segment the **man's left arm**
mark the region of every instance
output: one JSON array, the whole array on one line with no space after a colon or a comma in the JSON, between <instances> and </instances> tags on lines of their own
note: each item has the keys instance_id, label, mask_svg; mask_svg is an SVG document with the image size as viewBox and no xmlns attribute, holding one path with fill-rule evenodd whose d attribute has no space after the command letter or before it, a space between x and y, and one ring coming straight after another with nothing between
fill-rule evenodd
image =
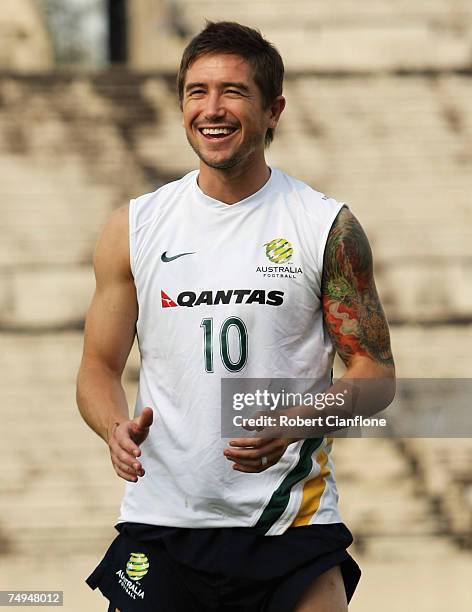
<instances>
[{"instance_id":1,"label":"man's left arm","mask_svg":"<svg viewBox=\"0 0 472 612\"><path fill-rule=\"evenodd\" d=\"M395 372L387 321L376 289L373 272L373 261L371 249L367 237L358 221L348 208L344 207L339 213L330 231L325 248L321 294L325 324L336 351L347 368L343 378L367 379L372 378L394 379Z\"/></svg>"},{"instance_id":2,"label":"man's left arm","mask_svg":"<svg viewBox=\"0 0 472 612\"><path fill-rule=\"evenodd\" d=\"M337 216L330 231L325 248L321 292L321 296L325 325L335 349L346 367L345 374L326 392L335 395L349 388L343 408L325 408L323 414L308 405L286 410L293 416L311 417L333 415L348 417L360 414L367 416L386 408L393 399L395 391L395 372L387 321L375 286L372 253L367 237L360 224L348 208L344 206ZM268 437L233 439L223 454L234 463L233 469L244 472L258 473L277 463L284 453L288 445L306 436L307 427L299 435L285 430L271 438L271 429L267 428ZM341 428L323 426L316 431L321 434ZM262 465L262 457L267 458Z\"/></svg>"}]
</instances>

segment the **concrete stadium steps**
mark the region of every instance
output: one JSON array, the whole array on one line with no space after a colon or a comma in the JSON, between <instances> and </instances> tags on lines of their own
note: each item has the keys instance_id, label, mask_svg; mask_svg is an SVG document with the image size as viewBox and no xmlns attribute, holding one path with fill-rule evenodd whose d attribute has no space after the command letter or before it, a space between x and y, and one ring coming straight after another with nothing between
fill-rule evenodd
<instances>
[{"instance_id":1,"label":"concrete stadium steps","mask_svg":"<svg viewBox=\"0 0 472 612\"><path fill-rule=\"evenodd\" d=\"M363 224L372 243L377 269L377 280L390 319L401 322L461 319L471 318L472 221L468 197L472 158L470 154L472 81L466 76L444 74L436 77L379 75L347 77L288 75L285 92L288 104L275 140L268 152L269 162L350 205ZM80 326L93 289L93 275L84 266L90 263L97 235L109 212L137 194L153 190L167 180L178 178L198 164L186 141L171 78L111 71L91 76L64 74L39 77L5 78L0 85L0 168L4 177L0 191L5 203L0 229L2 261L0 299L0 325L4 330Z\"/></svg>"},{"instance_id":2,"label":"concrete stadium steps","mask_svg":"<svg viewBox=\"0 0 472 612\"><path fill-rule=\"evenodd\" d=\"M316 69L322 71L358 72L374 70L470 68L469 44L472 27L472 11L467 0L437 0L432 4L420 0L393 2L386 0L370 0L361 4L352 0L335 0L331 2L313 2L302 0L289 3L277 0L268 5L264 0L235 2L228 0L186 0L178 5L178 10L173 4L153 3L149 0L137 0L132 5L130 16L130 65L137 71L164 70L177 70L184 47L191 36L204 27L206 20L234 20L259 28L281 51L286 67L290 70Z\"/></svg>"},{"instance_id":3,"label":"concrete stadium steps","mask_svg":"<svg viewBox=\"0 0 472 612\"><path fill-rule=\"evenodd\" d=\"M152 107L159 110L160 123L150 127L144 126L138 126L134 133L136 137L134 141L137 153L142 161L147 167L154 168L159 172L175 179L179 178L190 170L197 167L198 159L191 149L187 141L182 124L182 117L174 87L167 82L161 79L150 77L143 85L142 89L143 95Z\"/></svg>"},{"instance_id":4,"label":"concrete stadium steps","mask_svg":"<svg viewBox=\"0 0 472 612\"><path fill-rule=\"evenodd\" d=\"M3 177L0 191L3 203L0 227L0 255L3 265L13 268L20 265L61 265L90 263L98 230L111 210L114 202L113 187L91 185L90 177L81 166L80 161L72 162L66 155L54 164L47 160L47 152L42 163L29 159L27 155L17 156L0 154L0 171Z\"/></svg>"},{"instance_id":5,"label":"concrete stadium steps","mask_svg":"<svg viewBox=\"0 0 472 612\"><path fill-rule=\"evenodd\" d=\"M352 554L358 560L361 567L365 568L365 563L374 562L385 564L384 571L388 576L390 564L403 562L404 574L408 573L408 568L425 563L428 564L434 558L438 564L441 560L454 560L461 557L460 552L456 546L445 537L408 533L404 535L398 533L393 536L378 536L367 539L356 538L353 545ZM423 612L424 608L417 607L413 609Z\"/></svg>"},{"instance_id":6,"label":"concrete stadium steps","mask_svg":"<svg viewBox=\"0 0 472 612\"><path fill-rule=\"evenodd\" d=\"M433 6L420 0L395 2L370 0L361 5L352 0L340 0L328 3L303 1L288 3L278 0L267 11L267 4L261 1L236 3L225 0L217 2L213 0L192 0L182 4L180 19L191 33L198 32L204 25L205 19L238 21L258 27L280 50L289 69L307 69L357 71L373 69L467 67L469 63L469 42L472 29L472 11L468 2L447 0L435 2ZM139 67L153 64L153 60L141 56ZM174 58L174 64L178 65L177 51L172 44L169 48Z\"/></svg>"},{"instance_id":7,"label":"concrete stadium steps","mask_svg":"<svg viewBox=\"0 0 472 612\"><path fill-rule=\"evenodd\" d=\"M93 78L58 74L51 76L23 78L6 77L0 84L0 168L3 180L0 193L5 203L0 229L2 261L7 265L27 264L31 265L80 264L90 262L98 231L107 215L116 207L126 202L130 191L140 188L145 181L123 134L128 122L151 121L143 115L136 91L133 105L113 106L106 89L113 86L115 76L111 76L95 89ZM118 86L124 103L127 90L120 80ZM128 91L135 82L129 78Z\"/></svg>"},{"instance_id":8,"label":"concrete stadium steps","mask_svg":"<svg viewBox=\"0 0 472 612\"><path fill-rule=\"evenodd\" d=\"M432 493L436 493L440 490L444 490L445 486L452 480L466 482L470 480L472 485L472 440L468 438L457 438L452 441L453 451L451 453L451 439L444 438L424 439L405 439L406 448L418 459L418 469L423 473L423 477L427 480L427 486Z\"/></svg>"},{"instance_id":9,"label":"concrete stadium steps","mask_svg":"<svg viewBox=\"0 0 472 612\"><path fill-rule=\"evenodd\" d=\"M303 24L308 22L322 24L339 23L352 24L370 22L381 22L385 19L390 23L418 22L439 20L443 22L453 21L459 19L466 22L472 20L472 9L470 3L465 0L437 0L433 3L426 3L421 0L399 0L393 4L387 0L367 0L360 5L356 0L333 0L328 4L320 1L296 0L288 5L284 0L272 0L271 5L271 11L267 10L267 4L262 0L250 2L241 2L238 7L227 1L212 2L211 0L186 0L182 7L186 14L204 15L215 11L217 6L228 15L227 20L234 18L233 12L241 13L245 11L248 19L275 24L286 23L290 26L293 22Z\"/></svg>"},{"instance_id":10,"label":"concrete stadium steps","mask_svg":"<svg viewBox=\"0 0 472 612\"><path fill-rule=\"evenodd\" d=\"M0 367L5 383L0 391L4 419L0 435L0 443L11 465L0 481L0 494L4 510L0 519L0 549L21 557L52 556L72 550L99 555L113 535L112 526L117 520L123 483L114 473L106 446L82 421L74 404L74 383L81 352L82 337L79 332L31 335L1 334ZM443 548L447 552L452 545L447 538L437 541L434 534L451 532L451 523L443 524L444 512L430 507L427 496L418 489L408 454L402 454L392 441L375 439L336 439L333 454L340 493L342 516L358 537L358 552L368 556L384 554L389 550L398 558L408 541L419 541L426 555ZM136 392L135 372L137 356L135 350L125 378L131 412ZM454 441L444 441L442 453L448 454L450 465L460 466L465 451ZM429 351L428 342L422 341L417 331L412 340L417 350L415 360L421 362ZM405 336L396 353L399 363L408 363L403 354L410 345ZM423 329L423 340L429 339L429 332Z\"/></svg>"},{"instance_id":11,"label":"concrete stadium steps","mask_svg":"<svg viewBox=\"0 0 472 612\"><path fill-rule=\"evenodd\" d=\"M381 555L357 558L360 563L363 574L359 586L349 607L350 612L397 612L401 610L414 610L418 612L442 612L449 608L460 611L464 611L464 602L470 601L472 594L470 578L472 563L468 555L454 551L447 553L430 549L430 557L414 556L423 549L424 542L406 541L398 553L405 556L385 558ZM60 558L52 557L16 558L14 564L9 557L0 558L0 572L3 584L10 589L64 590L64 609L68 612L103 612L108 604L98 590L92 591L85 585L84 581L101 559L105 550L102 545L95 555L86 554L74 555L72 550Z\"/></svg>"},{"instance_id":12,"label":"concrete stadium steps","mask_svg":"<svg viewBox=\"0 0 472 612\"><path fill-rule=\"evenodd\" d=\"M22 527L15 535L15 539L8 555L0 556L0 568L2 564L1 560L14 559L13 565L19 569L26 560L42 559L43 563L53 564L55 558L64 559L76 558L85 555L88 560L89 570L91 572L104 554L118 532L112 528L117 514L111 509L109 522L105 529L102 523L98 528L92 524L76 525L71 525L69 529L56 526L39 528ZM10 581L7 586L11 588ZM83 576L82 581L87 577ZM101 511L103 517L103 507Z\"/></svg>"},{"instance_id":13,"label":"concrete stadium steps","mask_svg":"<svg viewBox=\"0 0 472 612\"><path fill-rule=\"evenodd\" d=\"M454 122L469 127L472 117L468 103L472 90L470 80L445 77L438 82L433 78L378 77L341 80L332 78L306 77L287 81L286 94L288 103L274 144L268 155L277 166L285 160L286 170L355 206L367 225L375 221L378 228L386 229L393 221L404 227L421 220L425 232L445 216L445 204L461 215L469 214L464 192L471 160L468 154L468 128L458 129ZM402 247L402 255L419 255L418 247L408 241ZM388 243L380 253L387 257L393 255ZM439 253L452 254L442 246L448 244L445 239L439 245ZM283 155L287 149L295 155ZM379 226L379 215L383 222Z\"/></svg>"},{"instance_id":14,"label":"concrete stadium steps","mask_svg":"<svg viewBox=\"0 0 472 612\"><path fill-rule=\"evenodd\" d=\"M445 523L445 529L453 534L459 544L468 548L472 548L472 441L467 438L450 439L444 438L435 439L406 439L402 441L402 445L414 468L426 494L430 496L438 510L442 513Z\"/></svg>"},{"instance_id":15,"label":"concrete stadium steps","mask_svg":"<svg viewBox=\"0 0 472 612\"><path fill-rule=\"evenodd\" d=\"M391 538L395 540L392 545L397 547L397 539L402 540L407 538L424 537L443 532L441 517L433 514L426 498L417 496L417 487L405 458L396 448L393 441L385 439L352 438L354 439L335 439L333 453L336 476L339 480L340 506L343 518L350 525L362 547L368 547L371 540Z\"/></svg>"},{"instance_id":16,"label":"concrete stadium steps","mask_svg":"<svg viewBox=\"0 0 472 612\"><path fill-rule=\"evenodd\" d=\"M468 200L469 171L472 167L472 158L467 154L472 117L468 103L472 90L470 79L446 75L437 79L388 77L384 76L344 79L288 76L286 87L287 107L275 140L268 152L269 161L340 199L345 199L361 220L373 245L379 289L386 302L387 315L394 320L409 322L426 320L470 317L472 267L470 253L472 220ZM163 131L140 128L135 142L142 158L169 173L178 168L179 174L185 173L194 161L180 125L181 117L174 98L167 89L161 93L164 97ZM154 85L153 96L159 100L159 89ZM430 251L434 243L434 266ZM462 288L459 293L455 289L459 282ZM146 87L151 90L151 80Z\"/></svg>"},{"instance_id":17,"label":"concrete stadium steps","mask_svg":"<svg viewBox=\"0 0 472 612\"><path fill-rule=\"evenodd\" d=\"M472 297L472 260L467 257L454 259L432 257L417 259L413 258L410 264L406 258L402 258L398 262L395 257L388 265L383 265L383 261L378 262L374 255L376 274L376 283L384 308L391 323L398 322L414 324L427 324L433 322L453 322L461 319L470 321L470 308ZM440 366L440 361L435 367Z\"/></svg>"},{"instance_id":18,"label":"concrete stadium steps","mask_svg":"<svg viewBox=\"0 0 472 612\"><path fill-rule=\"evenodd\" d=\"M5 329L28 329L32 331L40 329L77 329L83 326L84 314L87 310L94 291L95 281L91 265L82 266L71 264L59 264L37 269L29 266L18 268L0 273L1 284L0 295L1 326ZM93 242L97 238L93 231Z\"/></svg>"},{"instance_id":19,"label":"concrete stadium steps","mask_svg":"<svg viewBox=\"0 0 472 612\"><path fill-rule=\"evenodd\" d=\"M146 191L143 170L135 160L133 148L127 140L130 125L154 122L155 116L139 93L139 85L134 77L111 71L95 84L93 77L63 74L19 78L5 77L0 84L0 170L2 174L0 193L3 203L3 214L0 223L0 257L2 262L0 297L0 326L4 329L76 328L81 326L93 291L94 281L90 263L99 231L112 210L128 201L130 195Z\"/></svg>"},{"instance_id":20,"label":"concrete stadium steps","mask_svg":"<svg viewBox=\"0 0 472 612\"><path fill-rule=\"evenodd\" d=\"M8 589L64 590L64 607L71 612L104 610L105 601L101 595L87 588L84 581L101 559L117 532L112 528L117 519L123 484L114 474L105 445L81 420L73 404L73 387L81 350L82 337L79 332L34 335L1 334L0 368L5 382L0 391L4 419L0 435L1 448L9 458L9 467L0 480L0 496L3 510L0 520L0 582ZM443 514L436 509L429 510L425 493L418 489L407 457L388 440L356 439L336 439L333 452L343 518L355 534L355 542L351 551L365 573L351 607L353 612L369 612L381 606L385 612L397 612L398 608L443 612L444 588L448 588L447 601L458 609L470 598L470 558L460 552L450 536L437 537ZM400 363L418 366L430 352L428 330L416 329L409 340L406 328L400 328L402 336L397 342L397 357ZM137 363L136 351L126 378L129 401L132 406L136 389L133 379ZM445 328L440 336L441 347L456 342ZM405 588L405 573L416 586L413 594ZM414 357L404 357L412 343L415 349ZM450 573L444 586L444 563ZM450 449L451 458L456 447L453 440ZM423 594L418 600L417 589Z\"/></svg>"},{"instance_id":21,"label":"concrete stadium steps","mask_svg":"<svg viewBox=\"0 0 472 612\"><path fill-rule=\"evenodd\" d=\"M395 357L397 374L398 378L470 378L470 348L472 341L472 325L456 325L452 326L444 325L431 327L412 324L401 326L392 326L391 331L393 353Z\"/></svg>"},{"instance_id":22,"label":"concrete stadium steps","mask_svg":"<svg viewBox=\"0 0 472 612\"><path fill-rule=\"evenodd\" d=\"M20 531L26 528L30 532L35 531L40 539L46 539L41 535L44 529L49 532L55 528L63 533L70 532L71 538L75 530L82 533L88 528L99 530L104 524L104 514L112 515L114 510L117 519L116 505L112 505L108 507L103 503L92 507L88 510L82 506L72 508L66 501L61 506L57 500L45 501L41 504L36 501L33 514L26 504L28 500L21 499L21 503L4 504L5 515L14 515L16 525L21 524ZM7 518L3 522L7 533L14 534L13 528Z\"/></svg>"},{"instance_id":23,"label":"concrete stadium steps","mask_svg":"<svg viewBox=\"0 0 472 612\"><path fill-rule=\"evenodd\" d=\"M440 99L432 80L420 78L380 77L341 80L317 77L289 78L286 85L287 106L274 143L269 151L271 161L317 186L321 189L342 191L340 196L349 201L348 192L354 189L354 194L367 191L370 195L367 203L361 204L366 210L379 209L372 206L378 188L383 188L382 213L389 222L389 209L393 219L398 218L399 192L393 193L385 202L385 192L403 176L409 187L408 194L423 195L421 190L428 186L438 200L443 178L448 180L447 188L458 180L456 187L459 196L468 175L453 156L460 149L466 150L467 137L459 135L451 128L446 117L448 110ZM157 165L179 164L180 173L189 169L184 155L176 155L185 142L180 123L181 117L172 97L166 94L165 136L156 126L156 131L140 129L140 135L146 135L142 150ZM469 89L454 97L457 81L453 79L445 87L457 113L464 124L471 120L467 105L470 86L466 78L462 84ZM422 204L413 219L420 218L427 223L438 219L423 219L426 205ZM410 220L413 212L410 198L404 205L403 222L408 211ZM465 210L465 198L453 205ZM429 213L434 214L435 206L429 206ZM402 128L405 136L399 139ZM384 172L389 167L389 176Z\"/></svg>"},{"instance_id":24,"label":"concrete stadium steps","mask_svg":"<svg viewBox=\"0 0 472 612\"><path fill-rule=\"evenodd\" d=\"M436 254L444 256L464 254L462 245L468 244L470 215L467 198L468 170L472 160L467 158L468 142L467 130L457 134L454 121L466 126L472 121L468 103L472 88L467 78L445 77L439 81L423 78L378 77L342 79L315 77L288 78L285 91L288 104L274 142L268 152L269 161L318 188L348 202L366 226L376 247L376 258L386 260L399 255L416 257L430 255L429 239L433 239L436 245ZM173 97L164 92L165 119L153 130L139 128L135 144L146 162L171 173L173 167L177 177L194 165L194 157L186 144L181 125L181 116ZM444 228L445 205L454 210L455 221L450 218L448 226ZM398 242L399 230L404 238L400 250Z\"/></svg>"},{"instance_id":25,"label":"concrete stadium steps","mask_svg":"<svg viewBox=\"0 0 472 612\"><path fill-rule=\"evenodd\" d=\"M4 382L0 394L4 419L0 433L0 443L9 460L9 469L5 471L0 482L0 495L3 511L0 521L0 549L5 548L10 554L31 556L65 554L75 551L92 554L106 546L113 534L111 529L117 518L124 482L117 477L111 465L107 446L82 420L75 405L75 379L81 355L82 337L80 332L31 336L12 334L1 334L2 350L0 368ZM136 390L135 384L128 384L130 405L134 402Z\"/></svg>"}]
</instances>

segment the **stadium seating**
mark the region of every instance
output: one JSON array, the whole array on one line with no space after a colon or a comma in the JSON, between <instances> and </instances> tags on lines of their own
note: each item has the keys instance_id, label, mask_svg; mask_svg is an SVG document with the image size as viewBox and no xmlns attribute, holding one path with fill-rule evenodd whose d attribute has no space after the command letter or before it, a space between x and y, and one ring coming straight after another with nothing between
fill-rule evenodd
<instances>
[{"instance_id":1,"label":"stadium seating","mask_svg":"<svg viewBox=\"0 0 472 612\"><path fill-rule=\"evenodd\" d=\"M295 175L336 198L347 202L366 228L375 255L377 280L390 321L400 323L464 321L470 316L472 221L468 198L469 176L472 164L469 148L472 114L468 101L472 93L470 78L454 74L439 77L355 76L348 78L304 76L288 77L286 87L287 109L268 156L270 163ZM72 75L5 79L1 84L0 133L0 169L4 178L0 190L5 205L0 228L0 251L9 281L3 290L9 307L0 308L0 321L7 326L69 324L80 320L90 293L90 279L84 267L90 263L97 233L108 213L134 195L151 190L195 167L195 157L186 143L172 83L168 78L113 71L92 77ZM23 289L31 281L26 268L34 262L37 283L45 285L40 302L29 312ZM80 293L71 312L69 295Z\"/></svg>"},{"instance_id":2,"label":"stadium seating","mask_svg":"<svg viewBox=\"0 0 472 612\"><path fill-rule=\"evenodd\" d=\"M149 191L195 167L197 160L187 145L170 74L138 74L118 69L94 74L60 72L37 76L4 75L0 83L0 158L2 217L0 224L0 342L2 426L0 444L10 466L0 480L0 574L11 588L25 586L24 576L47 577L36 588L67 586L75 593L69 572L82 554L84 561L74 578L80 581L111 539L123 485L114 475L105 445L82 423L75 406L73 387L80 356L84 315L93 290L92 255L98 231L109 213L135 195ZM377 284L392 328L393 347L399 376L427 378L471 376L472 233L470 195L472 112L470 75L455 72L372 73L372 66L340 76L332 72L337 66L305 71L301 63L298 70L288 73L285 91L288 105L268 156L270 163L306 180L314 187L348 203L365 227L375 254ZM471 561L458 549L471 549L472 496L471 491L472 444L469 439L339 440L335 442L334 458L338 476L342 515L356 535L355 553L366 564L389 561L388 576L403 585L405 559L418 560L419 576L427 576L432 602L428 610L436 611L430 575L446 560L467 587ZM343 19L392 19L392 1L360 3L349 0L319 5L320 14L333 31ZM401 2L402 9L419 28L427 12L429 27L443 19L467 33L470 21L470 4L458 1L453 12L445 0L431 4ZM136 347L125 378L131 406L135 398L138 361ZM204 10L204 2L194 0L187 10L193 19ZM291 5L277 1L277 9L291 19ZM361 597L358 610L372 612ZM408 601L402 609L424 609ZM254 10L264 11L262 3L254 3ZM231 3L223 3L230 17Z\"/></svg>"}]
</instances>

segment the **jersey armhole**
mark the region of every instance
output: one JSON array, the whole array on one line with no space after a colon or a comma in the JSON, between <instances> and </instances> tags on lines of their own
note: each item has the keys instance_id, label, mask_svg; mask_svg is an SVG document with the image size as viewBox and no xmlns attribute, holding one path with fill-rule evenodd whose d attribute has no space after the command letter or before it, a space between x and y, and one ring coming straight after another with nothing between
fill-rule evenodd
<instances>
[{"instance_id":1,"label":"jersey armhole","mask_svg":"<svg viewBox=\"0 0 472 612\"><path fill-rule=\"evenodd\" d=\"M135 278L135 260L136 242L135 238L136 234L135 229L135 208L136 200L131 198L129 205L129 255L130 267L133 278Z\"/></svg>"}]
</instances>

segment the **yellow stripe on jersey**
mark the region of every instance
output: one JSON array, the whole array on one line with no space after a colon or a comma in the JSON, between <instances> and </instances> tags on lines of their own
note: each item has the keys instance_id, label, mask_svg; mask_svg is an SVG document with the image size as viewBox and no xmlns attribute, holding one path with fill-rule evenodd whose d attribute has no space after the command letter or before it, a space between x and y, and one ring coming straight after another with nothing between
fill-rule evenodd
<instances>
[{"instance_id":1,"label":"yellow stripe on jersey","mask_svg":"<svg viewBox=\"0 0 472 612\"><path fill-rule=\"evenodd\" d=\"M326 486L325 478L331 473L327 466L328 458L328 453L324 449L316 457L316 461L320 468L320 472L318 476L306 481L303 490L303 498L298 512L290 526L294 527L309 525L311 519L319 507L321 498L325 490ZM329 447L333 439L329 439Z\"/></svg>"}]
</instances>

